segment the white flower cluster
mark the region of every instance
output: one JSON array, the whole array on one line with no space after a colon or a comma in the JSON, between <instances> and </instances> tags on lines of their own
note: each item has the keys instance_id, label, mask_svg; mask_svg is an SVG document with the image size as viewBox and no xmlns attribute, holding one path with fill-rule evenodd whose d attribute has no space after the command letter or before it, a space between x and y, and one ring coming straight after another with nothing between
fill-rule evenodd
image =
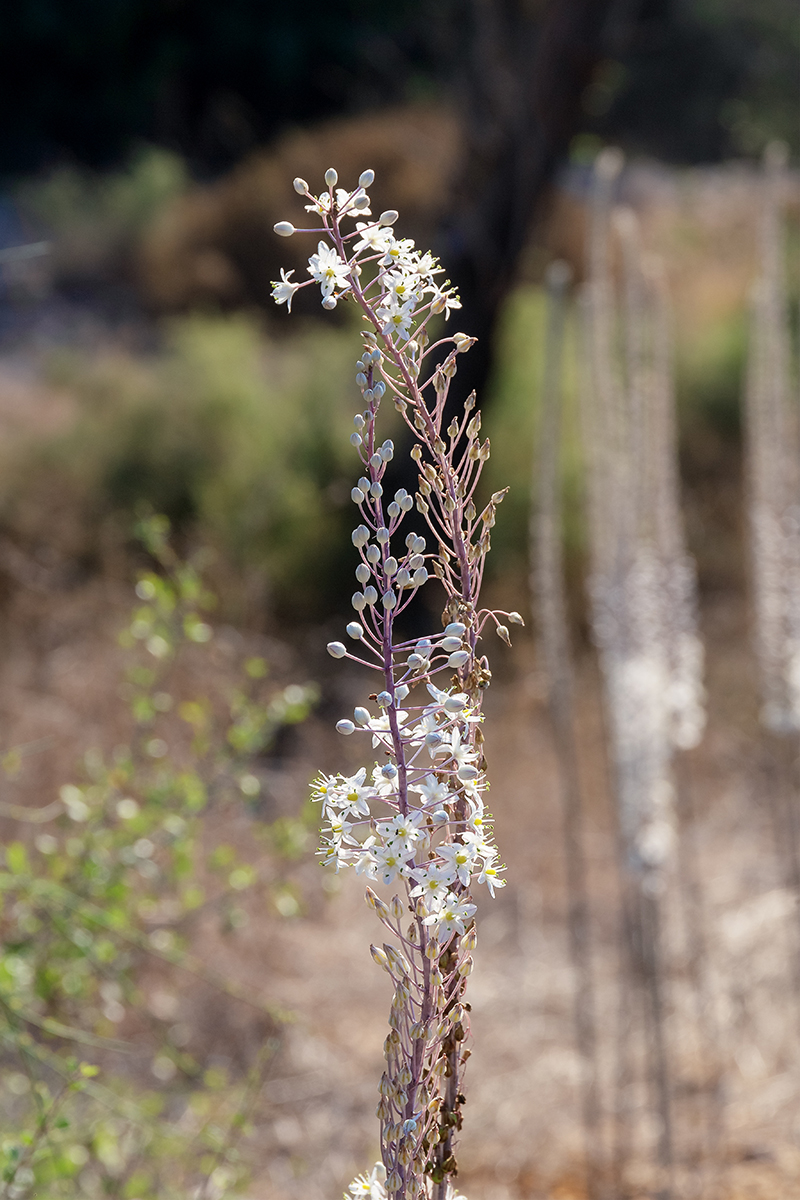
<instances>
[{"instance_id":1,"label":"white flower cluster","mask_svg":"<svg viewBox=\"0 0 800 1200\"><path fill-rule=\"evenodd\" d=\"M399 876L411 882L411 896L422 898L426 923L438 934L464 933L466 923L476 910L452 890L456 882L467 888L474 876L492 892L504 885L497 862L497 850L490 837L483 797L487 784L469 735L469 725L480 721L464 695L426 683L431 702L423 706L401 708L388 706L376 717L360 706L354 714L359 727L372 736L373 747L383 749L387 762L376 764L368 780L366 767L350 777L321 775L315 782L312 798L323 803L324 817L322 859L336 867L353 866L356 872L389 885ZM409 657L423 662L408 666L403 678L423 678L439 662L445 665L452 652L449 647L459 642L464 627L454 622L435 643L425 638ZM395 721L405 748L405 782L409 801L405 814L400 809L399 775L390 725ZM454 807L461 814L455 829L452 814Z\"/></svg>"},{"instance_id":2,"label":"white flower cluster","mask_svg":"<svg viewBox=\"0 0 800 1200\"><path fill-rule=\"evenodd\" d=\"M338 245L320 240L316 252L310 256L307 269L311 279L304 283L294 282L291 277L295 272L281 270L281 279L272 283L272 295L277 304L287 303L288 310L298 289L316 282L320 285L323 308L334 309L339 299L350 293L355 280L360 279L364 267L369 265L375 275L362 291L374 306L384 337L405 341L411 336L412 323L426 313L443 313L447 316L462 305L452 288L438 283L435 277L444 273L434 255L417 251L413 239L396 239L393 227L399 213L388 209L373 221L356 219L371 216L366 188L374 181L374 171L364 171L355 190L336 188L338 174L332 169L325 173L329 190L313 197L304 179L294 179L295 191L309 199L306 210L322 218L323 229L332 235L335 220ZM289 221L275 224L275 231L282 236L318 230L297 230ZM343 218L355 219L355 228L348 233L340 234L339 225Z\"/></svg>"}]
</instances>

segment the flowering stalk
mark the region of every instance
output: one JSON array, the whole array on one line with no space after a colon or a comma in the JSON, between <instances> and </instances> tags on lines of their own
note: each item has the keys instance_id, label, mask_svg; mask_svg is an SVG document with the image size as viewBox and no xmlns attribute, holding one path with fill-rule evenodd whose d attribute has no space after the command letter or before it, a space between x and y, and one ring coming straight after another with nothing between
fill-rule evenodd
<instances>
[{"instance_id":1,"label":"flowering stalk","mask_svg":"<svg viewBox=\"0 0 800 1200\"><path fill-rule=\"evenodd\" d=\"M378 672L382 682L370 698L378 710L357 706L352 718L338 721L339 733L369 736L379 760L351 775L319 775L311 793L323 808L322 861L400 889L388 905L368 886L365 898L391 937L370 952L394 983L379 1104L382 1162L350 1185L351 1196L446 1199L456 1172L455 1145L461 1121L463 1067L468 1057L469 1005L463 999L476 939L471 883L485 883L491 894L504 885L483 797L486 789L481 700L492 675L478 644L487 621L508 642L507 622L522 624L521 616L479 609L478 598L500 491L478 515L474 496L490 444L479 440L481 418L473 394L444 431L444 411L458 356L474 343L465 333L432 340L429 328L433 317L461 307L435 258L394 235L395 210L371 219L367 192L375 173L365 170L353 191L338 188L336 171L324 175L328 190L315 197L301 178L293 184L319 222L313 229L297 230L287 221L274 226L279 235L322 231L323 237L308 264L309 281L296 284L286 272L272 287L275 301L290 306L297 289L319 283L323 307L332 310L343 297L358 304L366 324L356 378L365 407L355 416L352 440L364 470L351 494L360 516L351 538L359 554L352 604L358 618L346 625L353 649L336 640L327 646L333 658L348 658ZM420 474L415 497L400 487L389 501L382 482L395 449L389 439L380 443L375 426L383 397L390 396L415 439L411 454ZM445 590L444 632L409 641L397 640L396 620L433 574ZM427 528L425 534L401 530L414 507Z\"/></svg>"}]
</instances>

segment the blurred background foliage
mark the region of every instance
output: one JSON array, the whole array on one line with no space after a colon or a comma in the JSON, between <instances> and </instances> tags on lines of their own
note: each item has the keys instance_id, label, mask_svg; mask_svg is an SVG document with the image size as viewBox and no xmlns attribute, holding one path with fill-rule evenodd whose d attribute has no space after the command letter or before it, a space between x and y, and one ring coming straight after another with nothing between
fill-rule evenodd
<instances>
[{"instance_id":1,"label":"blurred background foliage","mask_svg":"<svg viewBox=\"0 0 800 1200\"><path fill-rule=\"evenodd\" d=\"M175 0L25 1L2 14L0 104L0 240L48 239L51 252L33 264L4 268L0 337L8 351L35 343L47 384L70 398L69 418L45 436L35 430L6 442L0 521L14 544L35 554L43 544L94 570L143 506L168 514L178 533L210 544L218 555L215 581L226 613L237 620L308 620L347 603L348 480L353 466L347 443L355 328L346 311L323 323L311 290L297 297L298 321L270 304L270 283L282 265L303 274L308 239L276 240L271 225L292 211L291 177L315 178L332 161L346 178L368 163L377 171L374 206L400 209L404 231L441 254L465 301L457 320L480 340L458 374L457 389L479 388L495 450L488 485L513 485L495 541L492 572L523 579L529 467L542 356L542 268L557 253L582 277L587 167L600 145L613 139L632 154L683 165L757 156L777 136L798 153L795 115L800 91L800 16L790 0L634 0L477 3L353 0L299 7L240 0L224 6ZM737 268L717 235L680 198L668 231L654 218L653 241L675 265L678 306L696 306L677 331L686 478L694 461L734 470L745 341L745 303L753 230L729 221L725 235L745 248ZM569 560L579 574L582 550L577 429L564 451ZM717 269L716 296L690 280L702 256ZM568 347L570 392L579 387L574 336ZM643 199L657 211L664 198Z\"/></svg>"}]
</instances>

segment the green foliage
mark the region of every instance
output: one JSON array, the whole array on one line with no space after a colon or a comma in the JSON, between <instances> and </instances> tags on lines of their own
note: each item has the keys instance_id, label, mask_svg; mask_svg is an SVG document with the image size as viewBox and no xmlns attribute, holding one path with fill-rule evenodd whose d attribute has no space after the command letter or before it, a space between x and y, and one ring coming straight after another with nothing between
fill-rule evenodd
<instances>
[{"instance_id":1,"label":"green foliage","mask_svg":"<svg viewBox=\"0 0 800 1200\"><path fill-rule=\"evenodd\" d=\"M59 812L32 841L19 839L7 846L0 875L0 1040L5 1066L0 1101L0 1194L12 1197L179 1196L203 1182L202 1196L222 1196L244 1176L239 1146L256 1087L279 1042L282 1014L254 996L247 996L188 951L192 923L200 912L218 911L222 930L232 931L247 918L239 906L243 893L254 889L282 915L293 915L284 898L293 891L278 864L278 856L295 857L309 841L306 817L281 817L274 827L254 825L253 857L245 858L229 845L210 846L203 827L209 813L222 823L261 791L254 759L268 748L281 725L304 720L316 699L315 685L272 687L263 658L245 661L240 684L230 696L202 695L180 701L174 695L179 670L213 652L215 635L206 618L213 601L194 565L178 560L167 542L168 523L152 517L139 530L159 569L141 573L136 590L140 603L120 638L130 657L125 688L133 719L130 745L117 747L109 761L96 751L85 754L83 781L61 787ZM184 972L261 1011L269 1029L261 1056L245 1082L234 1083L190 1053L177 1027L148 1013L140 982L142 967L155 962L169 975ZM162 1088L133 1082L143 1056ZM135 1041L121 1041L116 1032L122 1022L140 1031ZM76 1058L91 1055L103 1066Z\"/></svg>"},{"instance_id":2,"label":"green foliage","mask_svg":"<svg viewBox=\"0 0 800 1200\"><path fill-rule=\"evenodd\" d=\"M169 324L165 351L146 362L119 355L93 362L63 356L52 363L52 378L76 395L79 415L69 430L9 462L5 478L5 518L12 526L24 523L44 490L58 492L61 505L76 512L79 529L70 556L89 555L97 544L100 524L107 529L113 513L120 531L143 506L166 513L181 532L190 531L215 551L221 564L216 587L224 586L224 575L233 575L259 602L268 594L277 610L295 617L314 616L321 601L319 583L340 579L349 596L349 572L340 552L348 537L352 360L351 342L338 331L312 331L285 345L265 338L250 318L195 316ZM49 507L36 519L51 522Z\"/></svg>"},{"instance_id":3,"label":"green foliage","mask_svg":"<svg viewBox=\"0 0 800 1200\"><path fill-rule=\"evenodd\" d=\"M487 564L491 576L516 574L524 587L528 558L528 525L545 352L546 298L541 287L528 286L517 289L509 300L502 321L491 388L491 402L485 406L484 430L490 437L492 452L484 479L487 494L505 485L510 488L492 533L492 553ZM563 530L568 553L580 554L584 544L582 504L582 476L578 402L577 331L570 322L566 331L564 355L564 435L562 443Z\"/></svg>"}]
</instances>

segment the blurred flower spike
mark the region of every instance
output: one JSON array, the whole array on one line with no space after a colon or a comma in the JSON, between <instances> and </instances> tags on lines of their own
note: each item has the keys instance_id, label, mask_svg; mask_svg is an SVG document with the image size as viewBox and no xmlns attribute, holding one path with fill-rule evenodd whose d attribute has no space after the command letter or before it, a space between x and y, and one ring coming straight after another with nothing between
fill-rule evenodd
<instances>
[{"instance_id":1,"label":"blurred flower spike","mask_svg":"<svg viewBox=\"0 0 800 1200\"><path fill-rule=\"evenodd\" d=\"M463 333L433 337L430 327L462 306L436 258L395 234L396 210L367 221L373 170L363 172L354 190L337 187L338 173L330 168L325 177L328 190L315 197L300 178L293 185L319 223L300 231L281 221L275 231L314 234L318 245L309 258L309 280L295 285L286 274L272 286L275 302L289 305L297 289L318 284L326 310L343 300L357 304L365 321L363 353L355 365L355 383L362 400L350 437L362 471L350 495L359 512L351 539L358 556L352 605L359 619L346 624L346 638L328 643L330 656L355 662L380 674L370 708L362 704L336 722L339 733L365 737L372 761L352 774L319 774L311 793L322 809L322 863L399 890L388 904L368 886L366 900L391 937L371 950L374 961L390 974L394 987L378 1108L382 1161L351 1184L348 1197L449 1199L456 1170L455 1143L461 1126L462 1082L470 1015L464 996L477 938L471 884L485 884L491 895L505 885L487 811L481 703L492 674L478 646L486 624L508 642L508 624L521 624L520 615L480 609L479 594L496 510L506 491L495 493L480 514L474 498L490 443L480 440L481 419L472 394L454 416L447 399L458 359L475 341ZM414 436L411 457L417 469L416 492L386 490L386 470L394 455L394 443L377 435L379 408L389 396ZM396 620L433 576L444 593L443 630L408 642L397 638Z\"/></svg>"}]
</instances>

